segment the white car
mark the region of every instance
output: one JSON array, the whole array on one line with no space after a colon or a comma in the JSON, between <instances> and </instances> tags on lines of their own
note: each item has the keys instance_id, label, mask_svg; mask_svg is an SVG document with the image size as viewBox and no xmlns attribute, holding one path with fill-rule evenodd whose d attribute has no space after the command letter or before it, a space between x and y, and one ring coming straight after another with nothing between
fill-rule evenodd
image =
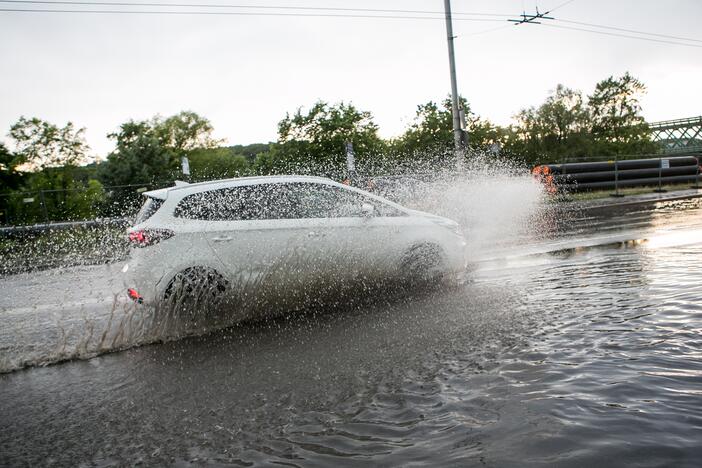
<instances>
[{"instance_id":1,"label":"white car","mask_svg":"<svg viewBox=\"0 0 702 468\"><path fill-rule=\"evenodd\" d=\"M308 299L323 289L332 293L341 285L360 284L371 287L389 279L411 278L429 280L461 276L465 268L465 242L455 221L409 209L369 193L325 178L304 176L267 176L231 179L189 184L177 182L176 186L143 193L147 199L128 233L131 246L130 258L123 268L128 296L136 302L155 305L176 295L198 297L266 297Z\"/></svg>"}]
</instances>

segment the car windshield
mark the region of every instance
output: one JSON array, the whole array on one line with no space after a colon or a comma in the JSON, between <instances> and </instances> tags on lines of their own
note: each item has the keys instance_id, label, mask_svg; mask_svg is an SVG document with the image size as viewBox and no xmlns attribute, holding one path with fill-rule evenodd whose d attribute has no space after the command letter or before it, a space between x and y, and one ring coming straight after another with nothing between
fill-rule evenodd
<instances>
[{"instance_id":1,"label":"car windshield","mask_svg":"<svg viewBox=\"0 0 702 468\"><path fill-rule=\"evenodd\" d=\"M135 224L139 224L147 220L156 213L163 203L163 200L147 196L145 201L142 207L138 213L135 219Z\"/></svg>"}]
</instances>

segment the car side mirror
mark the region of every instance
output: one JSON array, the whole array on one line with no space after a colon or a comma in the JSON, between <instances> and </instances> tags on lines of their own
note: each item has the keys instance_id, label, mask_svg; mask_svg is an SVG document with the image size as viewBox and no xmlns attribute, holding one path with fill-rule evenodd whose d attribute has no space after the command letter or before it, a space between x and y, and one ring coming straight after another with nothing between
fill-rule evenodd
<instances>
[{"instance_id":1,"label":"car side mirror","mask_svg":"<svg viewBox=\"0 0 702 468\"><path fill-rule=\"evenodd\" d=\"M373 205L369 203L363 203L361 206L361 212L364 217L371 217L374 215L375 209Z\"/></svg>"}]
</instances>

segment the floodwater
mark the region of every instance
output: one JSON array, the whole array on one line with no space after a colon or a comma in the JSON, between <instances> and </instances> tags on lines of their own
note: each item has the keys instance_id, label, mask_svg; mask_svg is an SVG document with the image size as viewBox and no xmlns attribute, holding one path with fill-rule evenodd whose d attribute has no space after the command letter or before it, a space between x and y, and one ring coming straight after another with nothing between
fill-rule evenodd
<instances>
[{"instance_id":1,"label":"floodwater","mask_svg":"<svg viewBox=\"0 0 702 468\"><path fill-rule=\"evenodd\" d=\"M249 323L179 340L140 346L91 357L101 350L119 350L122 338L113 332L102 338L102 322L89 320L111 306L111 277L120 265L74 268L1 278L0 347L5 374L0 375L0 466L123 466L128 465L235 466L701 466L702 457L702 201L697 199L552 214L535 223L535 232L502 243L474 246L469 282L459 288L374 297L352 306L322 309L261 323ZM83 358L44 367L27 365L44 362L57 348L83 350L66 356ZM84 333L88 323L94 324L90 341ZM102 345L89 350L88 342Z\"/></svg>"}]
</instances>

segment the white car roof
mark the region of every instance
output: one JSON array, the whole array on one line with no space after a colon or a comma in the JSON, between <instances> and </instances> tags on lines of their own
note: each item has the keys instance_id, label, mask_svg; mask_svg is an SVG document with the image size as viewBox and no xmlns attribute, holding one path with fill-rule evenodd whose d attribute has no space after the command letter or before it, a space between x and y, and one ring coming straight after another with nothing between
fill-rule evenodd
<instances>
[{"instance_id":1,"label":"white car roof","mask_svg":"<svg viewBox=\"0 0 702 468\"><path fill-rule=\"evenodd\" d=\"M257 176L223 179L194 183L191 184L186 182L176 181L175 186L144 192L143 196L165 200L170 192L175 191L183 191L189 193L194 193L228 186L245 185L249 185L278 182L278 183L307 181L308 182L324 183L330 185L342 185L328 178L313 176L289 175L277 175L275 176Z\"/></svg>"}]
</instances>

